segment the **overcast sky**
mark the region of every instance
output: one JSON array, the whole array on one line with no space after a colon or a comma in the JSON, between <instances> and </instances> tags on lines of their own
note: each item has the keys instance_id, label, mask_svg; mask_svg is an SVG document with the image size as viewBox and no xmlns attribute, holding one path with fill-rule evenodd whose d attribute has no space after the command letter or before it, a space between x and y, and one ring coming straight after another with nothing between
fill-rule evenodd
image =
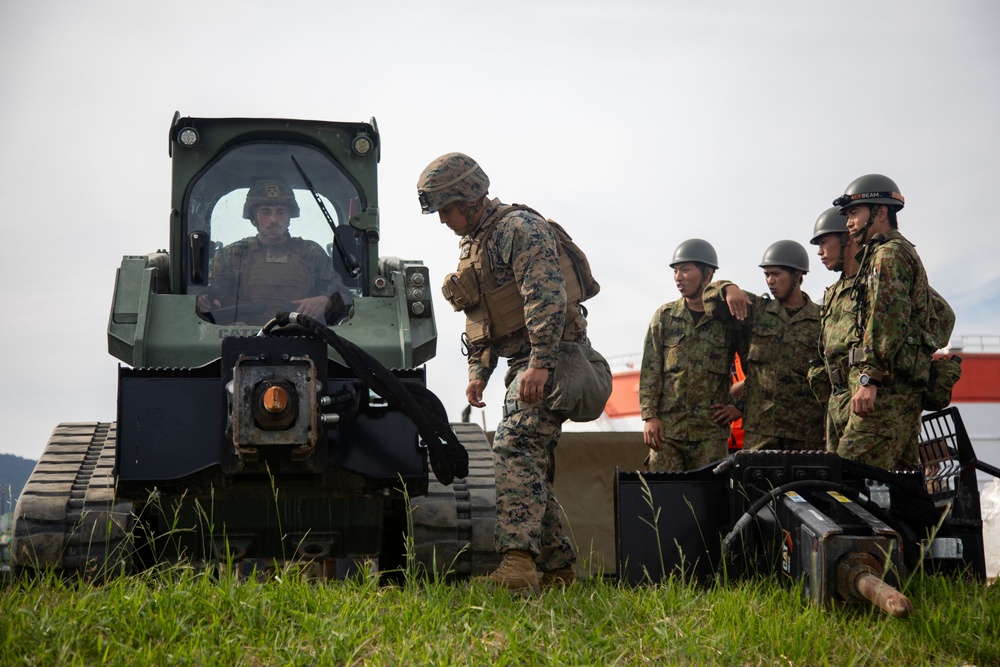
<instances>
[{"instance_id":1,"label":"overcast sky","mask_svg":"<svg viewBox=\"0 0 1000 667\"><path fill-rule=\"evenodd\" d=\"M891 176L907 198L899 228L917 246L932 281L958 311L956 335L1000 334L1000 270L996 199L1000 172L1000 3L906 1L767 2L573 1L441 2L260 2L47 0L3 3L0 13L0 190L6 217L1 255L3 329L0 451L37 459L57 422L115 420L117 362L107 354L106 328L115 274L122 257L167 247L170 183L167 132L173 112L202 117L253 116L355 121L377 117L382 139L380 174L381 254L424 260L436 285L457 263L457 239L432 216L420 216L414 182L430 159L456 149L476 157L492 179L491 192L505 201L529 204L562 224L588 253L603 290L589 305L592 341L609 358L639 353L650 316L660 304L678 298L667 264L675 245L692 236L710 240L718 250L722 276L760 293L765 287L758 264L767 245L787 237L807 245L815 218L859 175L875 172ZM428 365L429 384L458 420L466 378L458 341L464 320L438 299L439 356ZM816 300L835 278L814 257L804 287ZM501 373L489 387L485 416L490 429L499 417Z\"/></svg>"}]
</instances>

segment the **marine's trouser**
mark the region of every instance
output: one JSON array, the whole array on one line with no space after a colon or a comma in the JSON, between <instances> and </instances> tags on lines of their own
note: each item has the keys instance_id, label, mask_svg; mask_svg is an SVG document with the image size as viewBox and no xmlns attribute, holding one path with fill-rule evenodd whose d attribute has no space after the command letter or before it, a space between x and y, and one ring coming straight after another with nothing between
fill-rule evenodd
<instances>
[{"instance_id":1,"label":"marine's trouser","mask_svg":"<svg viewBox=\"0 0 1000 667\"><path fill-rule=\"evenodd\" d=\"M563 419L539 403L521 408L504 416L497 428L493 444L496 479L496 499L497 517L495 537L495 547L500 554L515 549L532 553L540 570L547 572L571 565L576 561L575 552L561 525L561 512L553 491L555 468L554 450L560 438ZM505 403L511 404L517 401L519 383L526 365L507 372L508 385Z\"/></svg>"}]
</instances>

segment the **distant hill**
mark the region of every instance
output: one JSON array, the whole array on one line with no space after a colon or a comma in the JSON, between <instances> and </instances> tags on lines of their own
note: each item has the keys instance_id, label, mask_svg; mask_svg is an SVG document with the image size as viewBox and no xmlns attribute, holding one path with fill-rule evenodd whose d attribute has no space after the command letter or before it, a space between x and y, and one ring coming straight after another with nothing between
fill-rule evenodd
<instances>
[{"instance_id":1,"label":"distant hill","mask_svg":"<svg viewBox=\"0 0 1000 667\"><path fill-rule=\"evenodd\" d=\"M19 497L23 488L35 465L36 461L10 454L0 454L0 486L4 491L4 501L8 500L7 489L9 484L11 492L11 497L15 499ZM9 507L0 508L0 513L9 511Z\"/></svg>"}]
</instances>

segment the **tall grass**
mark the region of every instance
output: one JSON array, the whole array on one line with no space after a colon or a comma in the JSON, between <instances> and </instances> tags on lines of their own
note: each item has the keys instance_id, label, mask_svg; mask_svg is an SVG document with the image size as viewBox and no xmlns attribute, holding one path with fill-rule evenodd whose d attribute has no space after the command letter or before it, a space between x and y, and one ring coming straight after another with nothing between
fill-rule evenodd
<instances>
[{"instance_id":1,"label":"tall grass","mask_svg":"<svg viewBox=\"0 0 1000 667\"><path fill-rule=\"evenodd\" d=\"M702 664L721 665L1000 665L1000 589L944 577L917 576L906 590L917 610L908 620L894 619L877 610L861 607L832 612L802 603L800 591L766 579L706 588L672 579L661 585L631 588L594 579L526 601L477 583L450 583L407 577L402 586L384 586L367 574L348 582L318 583L290 569L264 581L183 566L173 566L96 584L69 583L51 574L19 581L0 591L0 665L494 665Z\"/></svg>"}]
</instances>

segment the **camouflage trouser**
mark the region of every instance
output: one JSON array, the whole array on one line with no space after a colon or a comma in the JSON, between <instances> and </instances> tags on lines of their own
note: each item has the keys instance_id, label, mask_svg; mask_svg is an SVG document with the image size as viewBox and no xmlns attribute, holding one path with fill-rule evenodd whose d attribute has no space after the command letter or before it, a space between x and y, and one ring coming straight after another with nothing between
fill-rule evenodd
<instances>
[{"instance_id":1,"label":"camouflage trouser","mask_svg":"<svg viewBox=\"0 0 1000 667\"><path fill-rule=\"evenodd\" d=\"M832 393L827 404L826 423L826 450L830 452L836 452L850 416L851 393L845 387L842 391Z\"/></svg>"},{"instance_id":2,"label":"camouflage trouser","mask_svg":"<svg viewBox=\"0 0 1000 667\"><path fill-rule=\"evenodd\" d=\"M493 445L496 480L496 497L497 517L495 537L495 547L499 553L515 550L528 551L533 555L540 570L547 572L571 565L576 561L575 552L561 525L561 511L553 491L555 468L554 450L559 441L563 419L539 403L505 415L497 427ZM517 401L519 382L525 366L512 373L508 372L508 386L505 402L509 405Z\"/></svg>"},{"instance_id":3,"label":"camouflage trouser","mask_svg":"<svg viewBox=\"0 0 1000 667\"><path fill-rule=\"evenodd\" d=\"M907 468L919 468L920 463L918 446L921 422L921 402L919 393L894 391L890 388L878 389L875 401L875 415L863 418L851 413L836 452L843 458L857 460L870 465L886 469Z\"/></svg>"},{"instance_id":4,"label":"camouflage trouser","mask_svg":"<svg viewBox=\"0 0 1000 667\"><path fill-rule=\"evenodd\" d=\"M748 431L744 431L744 449L753 450L767 449L772 450L797 451L813 451L823 449L823 443L819 441L811 441L774 436L765 435Z\"/></svg>"},{"instance_id":5,"label":"camouflage trouser","mask_svg":"<svg viewBox=\"0 0 1000 667\"><path fill-rule=\"evenodd\" d=\"M698 441L685 441L666 438L660 451L651 451L647 463L650 472L680 472L698 469L719 461L725 458L728 452L728 443L725 432L718 439Z\"/></svg>"}]
</instances>

